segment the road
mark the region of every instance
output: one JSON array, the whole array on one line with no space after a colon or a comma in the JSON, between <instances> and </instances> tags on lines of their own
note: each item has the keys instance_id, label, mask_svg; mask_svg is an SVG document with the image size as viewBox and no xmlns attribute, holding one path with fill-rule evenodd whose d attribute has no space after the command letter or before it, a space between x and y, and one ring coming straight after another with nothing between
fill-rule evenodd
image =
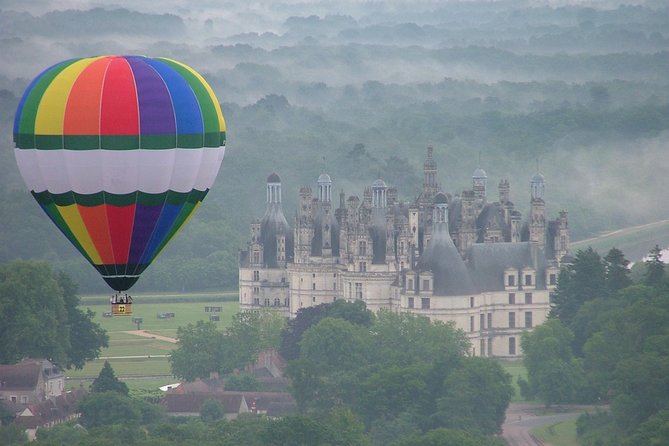
<instances>
[{"instance_id":1,"label":"road","mask_svg":"<svg viewBox=\"0 0 669 446\"><path fill-rule=\"evenodd\" d=\"M531 435L530 430L541 426L548 425L576 418L581 414L582 408L575 407L573 412L564 413L549 415L537 415L537 410L544 406L536 404L511 403L506 413L506 419L502 426L503 431L502 436L509 446L545 446L545 444Z\"/></svg>"}]
</instances>

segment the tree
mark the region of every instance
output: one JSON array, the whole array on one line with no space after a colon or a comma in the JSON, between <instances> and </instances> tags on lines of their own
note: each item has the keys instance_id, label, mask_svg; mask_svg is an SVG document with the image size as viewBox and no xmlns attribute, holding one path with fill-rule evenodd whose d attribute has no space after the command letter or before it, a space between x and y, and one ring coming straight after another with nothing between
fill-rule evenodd
<instances>
[{"instance_id":1,"label":"tree","mask_svg":"<svg viewBox=\"0 0 669 446\"><path fill-rule=\"evenodd\" d=\"M438 410L435 416L442 421L442 426L458 429L474 430L484 434L493 434L499 432L505 416L505 412L512 396L515 392L511 384L511 377L499 364L487 358L475 357L463 358L462 366L451 372L445 379L443 395L438 398L437 403Z\"/></svg>"},{"instance_id":2,"label":"tree","mask_svg":"<svg viewBox=\"0 0 669 446\"><path fill-rule=\"evenodd\" d=\"M525 356L523 360L528 372L528 383L529 397L537 396L548 406L557 403L573 402L583 382L582 372L571 351L572 332L557 319L550 319L531 332L525 332L522 337L521 344Z\"/></svg>"},{"instance_id":3,"label":"tree","mask_svg":"<svg viewBox=\"0 0 669 446\"><path fill-rule=\"evenodd\" d=\"M608 295L607 289L606 274L604 263L598 253L590 247L584 251L579 249L573 263L564 267L560 272L556 289L551 295L552 304L550 316L559 318L565 325L570 326L573 319L584 302Z\"/></svg>"},{"instance_id":4,"label":"tree","mask_svg":"<svg viewBox=\"0 0 669 446\"><path fill-rule=\"evenodd\" d=\"M63 367L82 368L86 361L98 357L101 348L107 346L108 338L105 332L93 321L94 313L78 310L79 300L76 294L76 287L72 280L64 273L54 274L47 263L32 261L15 261L0 266L0 336L3 340L0 346L0 363L13 363L25 357L46 358Z\"/></svg>"},{"instance_id":5,"label":"tree","mask_svg":"<svg viewBox=\"0 0 669 446\"><path fill-rule=\"evenodd\" d=\"M140 421L142 416L141 412L133 403L132 399L117 392L111 391L100 393L92 393L87 395L77 403L78 411L81 413L80 422L85 428L108 425L130 423L136 423Z\"/></svg>"},{"instance_id":6,"label":"tree","mask_svg":"<svg viewBox=\"0 0 669 446\"><path fill-rule=\"evenodd\" d=\"M224 409L222 403L214 399L208 399L204 401L200 409L200 417L205 423L209 423L217 421L224 417Z\"/></svg>"},{"instance_id":7,"label":"tree","mask_svg":"<svg viewBox=\"0 0 669 446\"><path fill-rule=\"evenodd\" d=\"M246 373L238 375L231 375L225 379L225 390L248 391L260 391L260 384L254 375Z\"/></svg>"},{"instance_id":8,"label":"tree","mask_svg":"<svg viewBox=\"0 0 669 446\"><path fill-rule=\"evenodd\" d=\"M50 267L45 262L25 261L16 261L0 266L0 337L3 341L0 345L0 363L14 363L25 357L47 358L58 364L68 363L67 353L70 343L67 316L62 290L59 286Z\"/></svg>"},{"instance_id":9,"label":"tree","mask_svg":"<svg viewBox=\"0 0 669 446\"><path fill-rule=\"evenodd\" d=\"M606 272L606 279L607 287L610 292L614 292L630 286L632 282L630 278L629 260L625 259L623 252L614 247L610 249L606 256L603 258Z\"/></svg>"},{"instance_id":10,"label":"tree","mask_svg":"<svg viewBox=\"0 0 669 446\"><path fill-rule=\"evenodd\" d=\"M189 324L185 327L179 327L177 331L178 346L172 353L170 359L172 374L188 381L192 381L198 378L208 377L210 373L219 370L219 364L222 358L223 333L218 331L215 324L211 322L198 321L195 325Z\"/></svg>"},{"instance_id":11,"label":"tree","mask_svg":"<svg viewBox=\"0 0 669 446\"><path fill-rule=\"evenodd\" d=\"M108 361L106 361L98 376L93 382L91 386L91 391L97 393L107 392L109 391L116 392L122 395L128 396L129 392L127 385L116 377L113 369Z\"/></svg>"},{"instance_id":12,"label":"tree","mask_svg":"<svg viewBox=\"0 0 669 446\"><path fill-rule=\"evenodd\" d=\"M464 430L458 429L440 428L429 431L425 434L412 436L390 444L392 446L501 446L507 444L502 441Z\"/></svg>"},{"instance_id":13,"label":"tree","mask_svg":"<svg viewBox=\"0 0 669 446\"><path fill-rule=\"evenodd\" d=\"M0 426L0 446L15 446L26 444L28 441L28 437L24 429L20 426L13 424L5 426Z\"/></svg>"},{"instance_id":14,"label":"tree","mask_svg":"<svg viewBox=\"0 0 669 446\"><path fill-rule=\"evenodd\" d=\"M296 317L288 321L286 326L281 333L281 342L279 351L283 358L287 360L291 360L299 358L300 354L300 342L305 331L325 317L331 317L345 320L356 325L369 326L373 320L373 314L366 307L363 301L359 300L351 303L341 299L329 304L323 304L313 307L309 307L298 310Z\"/></svg>"},{"instance_id":15,"label":"tree","mask_svg":"<svg viewBox=\"0 0 669 446\"><path fill-rule=\"evenodd\" d=\"M354 370L366 364L371 352L369 348L369 339L360 327L344 320L327 317L306 331L300 343L301 357L330 371L345 371Z\"/></svg>"},{"instance_id":16,"label":"tree","mask_svg":"<svg viewBox=\"0 0 669 446\"><path fill-rule=\"evenodd\" d=\"M650 252L647 260L644 262L646 266L645 280L645 284L649 286L657 286L663 282L665 271L664 263L662 261L662 251L657 244Z\"/></svg>"}]
</instances>

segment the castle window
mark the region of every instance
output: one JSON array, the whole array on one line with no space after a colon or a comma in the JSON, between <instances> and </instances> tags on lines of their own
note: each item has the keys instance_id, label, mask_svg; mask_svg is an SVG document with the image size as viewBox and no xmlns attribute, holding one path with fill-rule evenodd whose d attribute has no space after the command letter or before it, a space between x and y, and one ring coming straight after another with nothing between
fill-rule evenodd
<instances>
[{"instance_id":1,"label":"castle window","mask_svg":"<svg viewBox=\"0 0 669 446\"><path fill-rule=\"evenodd\" d=\"M485 355L485 339L481 339L480 342L480 355L483 356Z\"/></svg>"},{"instance_id":2,"label":"castle window","mask_svg":"<svg viewBox=\"0 0 669 446\"><path fill-rule=\"evenodd\" d=\"M533 327L532 312L525 312L525 327L527 328L531 328Z\"/></svg>"},{"instance_id":3,"label":"castle window","mask_svg":"<svg viewBox=\"0 0 669 446\"><path fill-rule=\"evenodd\" d=\"M492 322L492 313L488 313L487 316L487 321L488 329L491 329L493 325Z\"/></svg>"},{"instance_id":4,"label":"castle window","mask_svg":"<svg viewBox=\"0 0 669 446\"><path fill-rule=\"evenodd\" d=\"M264 305L266 306L270 306L270 300L269 298L265 298L264 301Z\"/></svg>"},{"instance_id":5,"label":"castle window","mask_svg":"<svg viewBox=\"0 0 669 446\"><path fill-rule=\"evenodd\" d=\"M529 293L525 293L525 304L532 304L532 301L533 297L531 292Z\"/></svg>"},{"instance_id":6,"label":"castle window","mask_svg":"<svg viewBox=\"0 0 669 446\"><path fill-rule=\"evenodd\" d=\"M316 284L314 283L312 283L312 290L316 290Z\"/></svg>"},{"instance_id":7,"label":"castle window","mask_svg":"<svg viewBox=\"0 0 669 446\"><path fill-rule=\"evenodd\" d=\"M516 297L515 293L509 293L508 298L508 303L511 305L515 304L515 297Z\"/></svg>"},{"instance_id":8,"label":"castle window","mask_svg":"<svg viewBox=\"0 0 669 446\"><path fill-rule=\"evenodd\" d=\"M475 300L474 302L474 297L470 297L470 308L473 308L474 306Z\"/></svg>"},{"instance_id":9,"label":"castle window","mask_svg":"<svg viewBox=\"0 0 669 446\"><path fill-rule=\"evenodd\" d=\"M274 306L278 306L277 307L281 305L281 303L280 298L275 298L274 301Z\"/></svg>"},{"instance_id":10,"label":"castle window","mask_svg":"<svg viewBox=\"0 0 669 446\"><path fill-rule=\"evenodd\" d=\"M514 337L510 337L509 340L509 355L516 355L516 338Z\"/></svg>"},{"instance_id":11,"label":"castle window","mask_svg":"<svg viewBox=\"0 0 669 446\"><path fill-rule=\"evenodd\" d=\"M258 298L253 298L253 305L255 306L259 306L260 304L260 299Z\"/></svg>"},{"instance_id":12,"label":"castle window","mask_svg":"<svg viewBox=\"0 0 669 446\"><path fill-rule=\"evenodd\" d=\"M421 288L425 291L429 291L430 289L430 280L428 279L424 279L423 282L423 288Z\"/></svg>"},{"instance_id":13,"label":"castle window","mask_svg":"<svg viewBox=\"0 0 669 446\"><path fill-rule=\"evenodd\" d=\"M259 264L260 262L260 254L258 251L254 251L253 254L253 263L255 264Z\"/></svg>"},{"instance_id":14,"label":"castle window","mask_svg":"<svg viewBox=\"0 0 669 446\"><path fill-rule=\"evenodd\" d=\"M421 309L430 309L430 298L421 298Z\"/></svg>"},{"instance_id":15,"label":"castle window","mask_svg":"<svg viewBox=\"0 0 669 446\"><path fill-rule=\"evenodd\" d=\"M312 278L315 278L316 276L316 275L314 272L312 275Z\"/></svg>"},{"instance_id":16,"label":"castle window","mask_svg":"<svg viewBox=\"0 0 669 446\"><path fill-rule=\"evenodd\" d=\"M23 404L27 404L28 402L28 396L22 395L21 398L21 403Z\"/></svg>"},{"instance_id":17,"label":"castle window","mask_svg":"<svg viewBox=\"0 0 669 446\"><path fill-rule=\"evenodd\" d=\"M557 283L557 278L556 274L550 274L549 277L549 284L552 285L556 285Z\"/></svg>"},{"instance_id":18,"label":"castle window","mask_svg":"<svg viewBox=\"0 0 669 446\"><path fill-rule=\"evenodd\" d=\"M336 282L333 282L333 290L335 291L337 290L337 286Z\"/></svg>"},{"instance_id":19,"label":"castle window","mask_svg":"<svg viewBox=\"0 0 669 446\"><path fill-rule=\"evenodd\" d=\"M259 295L259 287L253 287L253 294L255 295Z\"/></svg>"},{"instance_id":20,"label":"castle window","mask_svg":"<svg viewBox=\"0 0 669 446\"><path fill-rule=\"evenodd\" d=\"M476 331L475 330L475 320L474 316L470 316L470 332Z\"/></svg>"},{"instance_id":21,"label":"castle window","mask_svg":"<svg viewBox=\"0 0 669 446\"><path fill-rule=\"evenodd\" d=\"M253 270L253 280L255 281L257 281L261 280L259 278L259 271L255 270L254 272Z\"/></svg>"},{"instance_id":22,"label":"castle window","mask_svg":"<svg viewBox=\"0 0 669 446\"><path fill-rule=\"evenodd\" d=\"M355 295L356 299L361 299L363 298L362 283L355 283Z\"/></svg>"},{"instance_id":23,"label":"castle window","mask_svg":"<svg viewBox=\"0 0 669 446\"><path fill-rule=\"evenodd\" d=\"M284 300L284 306L288 307L290 303L290 300L287 296Z\"/></svg>"},{"instance_id":24,"label":"castle window","mask_svg":"<svg viewBox=\"0 0 669 446\"><path fill-rule=\"evenodd\" d=\"M488 356L492 356L493 354L493 338L491 337L489 338L488 339Z\"/></svg>"},{"instance_id":25,"label":"castle window","mask_svg":"<svg viewBox=\"0 0 669 446\"><path fill-rule=\"evenodd\" d=\"M562 235L561 237L560 235L560 250L562 251L566 250L566 236Z\"/></svg>"},{"instance_id":26,"label":"castle window","mask_svg":"<svg viewBox=\"0 0 669 446\"><path fill-rule=\"evenodd\" d=\"M368 255L367 254L367 245L366 241L359 241L358 248L358 254L362 256Z\"/></svg>"},{"instance_id":27,"label":"castle window","mask_svg":"<svg viewBox=\"0 0 669 446\"><path fill-rule=\"evenodd\" d=\"M516 324L516 317L515 312L509 312L508 317L508 324L509 328L515 328Z\"/></svg>"},{"instance_id":28,"label":"castle window","mask_svg":"<svg viewBox=\"0 0 669 446\"><path fill-rule=\"evenodd\" d=\"M316 303L314 302L316 302L316 297L314 296L312 296L312 302Z\"/></svg>"},{"instance_id":29,"label":"castle window","mask_svg":"<svg viewBox=\"0 0 669 446\"><path fill-rule=\"evenodd\" d=\"M413 309L414 307L414 299L413 297L409 297L408 300L408 308Z\"/></svg>"},{"instance_id":30,"label":"castle window","mask_svg":"<svg viewBox=\"0 0 669 446\"><path fill-rule=\"evenodd\" d=\"M362 272L366 272L366 262L360 262L359 267L359 271Z\"/></svg>"},{"instance_id":31,"label":"castle window","mask_svg":"<svg viewBox=\"0 0 669 446\"><path fill-rule=\"evenodd\" d=\"M515 286L515 276L511 275L509 275L508 278L508 286Z\"/></svg>"},{"instance_id":32,"label":"castle window","mask_svg":"<svg viewBox=\"0 0 669 446\"><path fill-rule=\"evenodd\" d=\"M405 253L405 245L404 241L400 241L399 248L399 255L404 255Z\"/></svg>"},{"instance_id":33,"label":"castle window","mask_svg":"<svg viewBox=\"0 0 669 446\"><path fill-rule=\"evenodd\" d=\"M480 314L480 328L481 330L485 329L485 316L484 314Z\"/></svg>"},{"instance_id":34,"label":"castle window","mask_svg":"<svg viewBox=\"0 0 669 446\"><path fill-rule=\"evenodd\" d=\"M408 284L407 289L413 291L413 279L408 279Z\"/></svg>"}]
</instances>

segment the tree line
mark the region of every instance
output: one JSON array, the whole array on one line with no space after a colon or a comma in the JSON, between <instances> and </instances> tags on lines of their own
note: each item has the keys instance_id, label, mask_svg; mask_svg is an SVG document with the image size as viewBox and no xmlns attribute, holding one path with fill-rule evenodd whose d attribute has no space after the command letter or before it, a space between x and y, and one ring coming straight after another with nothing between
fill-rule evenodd
<instances>
[{"instance_id":1,"label":"tree line","mask_svg":"<svg viewBox=\"0 0 669 446\"><path fill-rule=\"evenodd\" d=\"M643 275L635 283L631 278L629 263L620 250L613 248L603 258L591 248L577 252L573 262L562 269L556 290L552 295L551 315L548 321L523 337L521 342L525 356L524 361L528 371L528 380L519 382L524 395L529 398L538 398L548 405L566 403L591 403L608 404L608 409L603 409L581 416L577 424L579 439L584 446L607 445L620 446L668 444L669 439L669 281L666 276L660 248L656 245L643 265Z\"/></svg>"}]
</instances>

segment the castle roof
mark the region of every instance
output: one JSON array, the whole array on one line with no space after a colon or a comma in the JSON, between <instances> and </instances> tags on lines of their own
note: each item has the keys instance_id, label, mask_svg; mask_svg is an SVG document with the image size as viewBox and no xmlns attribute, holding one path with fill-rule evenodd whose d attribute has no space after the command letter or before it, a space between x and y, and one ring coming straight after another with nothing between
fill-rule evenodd
<instances>
[{"instance_id":1,"label":"castle roof","mask_svg":"<svg viewBox=\"0 0 669 446\"><path fill-rule=\"evenodd\" d=\"M487 173L482 168L478 167L477 167L473 173L472 176L474 178L487 178Z\"/></svg>"},{"instance_id":2,"label":"castle roof","mask_svg":"<svg viewBox=\"0 0 669 446\"><path fill-rule=\"evenodd\" d=\"M448 198L447 197L443 192L439 192L435 197L434 201L436 205L437 204L443 204L448 202Z\"/></svg>"},{"instance_id":3,"label":"castle roof","mask_svg":"<svg viewBox=\"0 0 669 446\"><path fill-rule=\"evenodd\" d=\"M453 242L451 238L446 225L441 225L436 230L433 236L430 240L424 253L420 258L418 267L420 271L430 271L433 273L434 287L434 294L440 296L463 295L475 293L475 288L472 282L468 271L463 260Z\"/></svg>"},{"instance_id":4,"label":"castle roof","mask_svg":"<svg viewBox=\"0 0 669 446\"><path fill-rule=\"evenodd\" d=\"M318 178L317 182L320 183L331 183L332 181L330 176L326 173L322 173Z\"/></svg>"},{"instance_id":5,"label":"castle roof","mask_svg":"<svg viewBox=\"0 0 669 446\"><path fill-rule=\"evenodd\" d=\"M273 173L269 175L267 179L267 183L280 183L281 181L279 175L273 172Z\"/></svg>"},{"instance_id":6,"label":"castle roof","mask_svg":"<svg viewBox=\"0 0 669 446\"><path fill-rule=\"evenodd\" d=\"M503 290L503 279L505 270L511 268L519 270L525 268L533 268L537 270L537 288L545 287L545 280L540 272L546 269L545 253L540 249L534 256L530 242L519 242L517 243L480 243L474 244L469 248L468 255L469 261L468 265L471 276L477 286L479 292Z\"/></svg>"}]
</instances>

